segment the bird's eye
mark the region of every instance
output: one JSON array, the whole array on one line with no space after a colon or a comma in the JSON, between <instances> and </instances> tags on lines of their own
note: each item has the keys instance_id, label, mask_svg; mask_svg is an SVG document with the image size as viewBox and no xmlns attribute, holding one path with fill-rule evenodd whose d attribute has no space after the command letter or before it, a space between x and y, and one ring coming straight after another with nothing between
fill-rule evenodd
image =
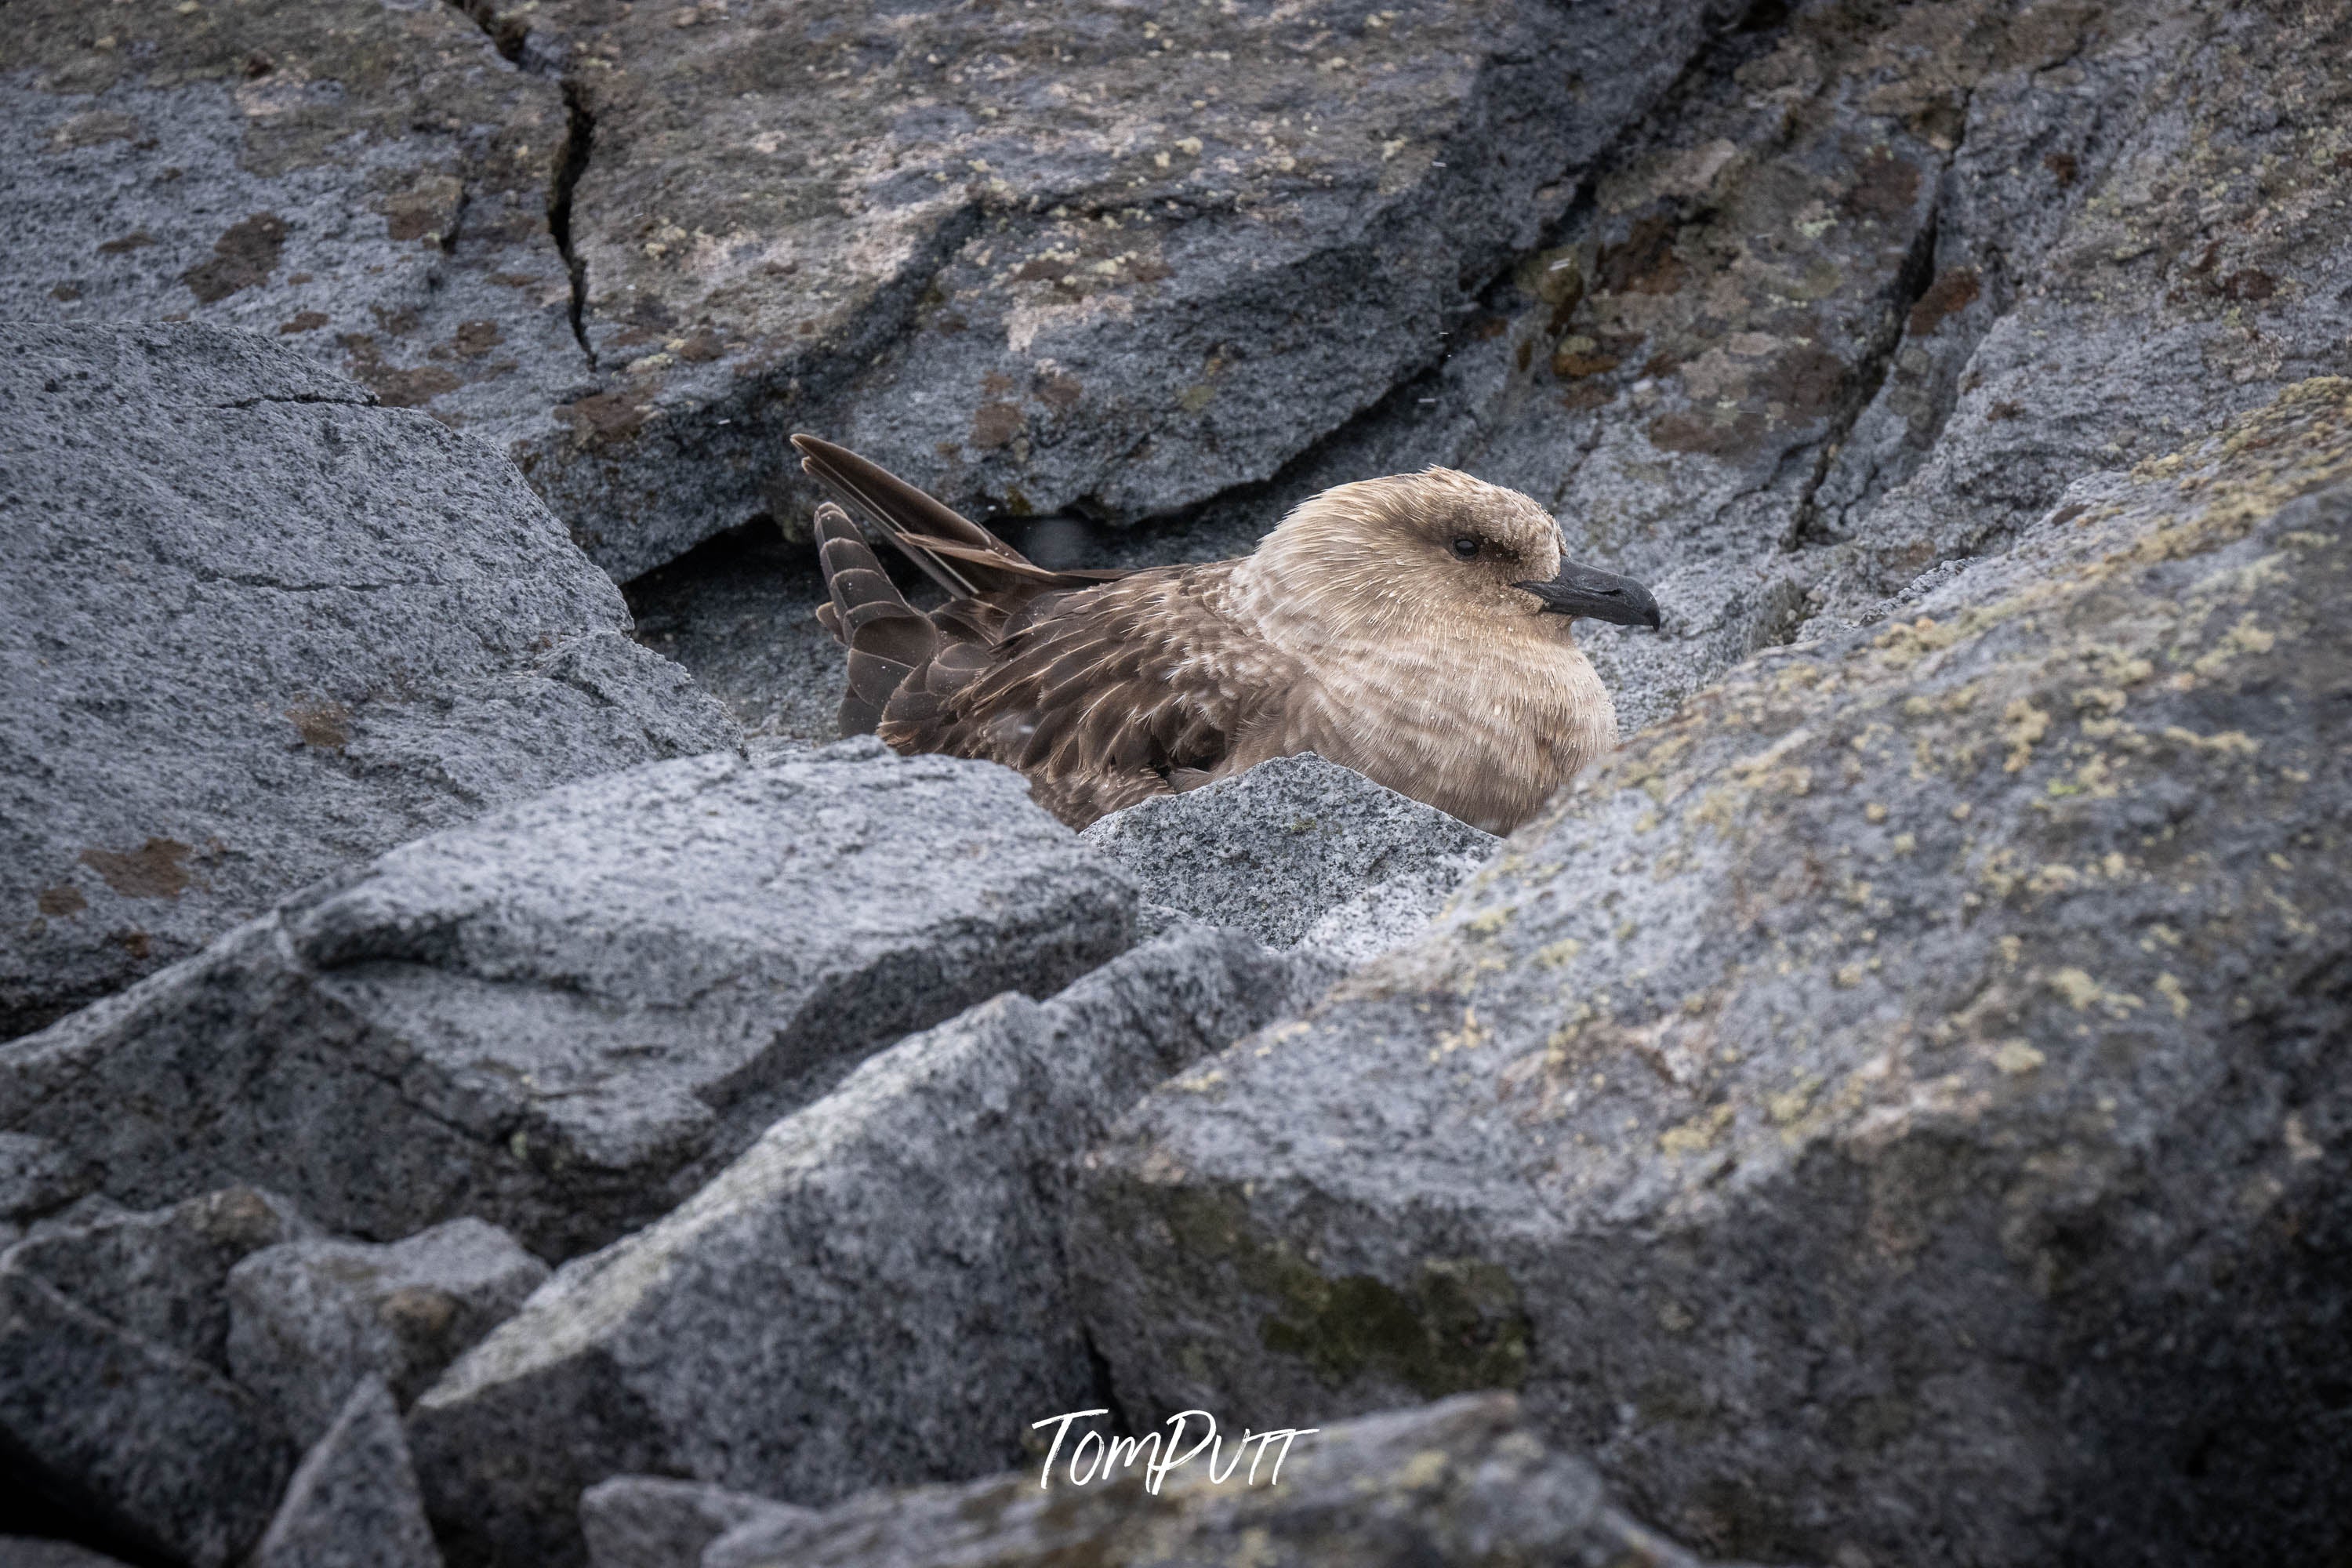
<instances>
[{"instance_id":1,"label":"bird's eye","mask_svg":"<svg viewBox=\"0 0 2352 1568\"><path fill-rule=\"evenodd\" d=\"M1466 536L1457 536L1453 539L1451 547L1457 559L1471 560L1478 555L1480 547L1478 540Z\"/></svg>"}]
</instances>

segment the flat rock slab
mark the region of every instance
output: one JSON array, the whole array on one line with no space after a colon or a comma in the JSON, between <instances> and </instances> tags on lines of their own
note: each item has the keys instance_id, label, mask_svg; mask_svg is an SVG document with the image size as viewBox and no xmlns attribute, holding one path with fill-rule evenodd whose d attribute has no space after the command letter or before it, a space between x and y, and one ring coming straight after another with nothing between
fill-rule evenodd
<instances>
[{"instance_id":1,"label":"flat rock slab","mask_svg":"<svg viewBox=\"0 0 2352 1568\"><path fill-rule=\"evenodd\" d=\"M898 759L869 738L803 758L753 763L727 753L645 765L564 788L404 847L338 882L315 889L124 994L0 1049L0 1125L54 1138L101 1166L105 1192L132 1203L228 1178L265 1181L336 1232L394 1238L463 1213L499 1223L551 1259L598 1246L676 1205L783 1112L824 1089L873 1046L1008 988L1046 995L1129 945L1134 896L1121 876L1032 804L1020 776L993 765L943 758Z\"/></svg>"},{"instance_id":2,"label":"flat rock slab","mask_svg":"<svg viewBox=\"0 0 2352 1568\"><path fill-rule=\"evenodd\" d=\"M0 527L11 561L0 583L0 1037L20 1034L182 957L289 892L403 841L580 776L734 742L734 726L676 667L628 641L625 606L499 454L419 414L381 407L355 383L267 340L214 328L37 326L0 325Z\"/></svg>"},{"instance_id":3,"label":"flat rock slab","mask_svg":"<svg viewBox=\"0 0 2352 1568\"><path fill-rule=\"evenodd\" d=\"M1618 11L1509 0L1152 14L1087 3L879 13L848 0L756 7L299 0L178 11L173 0L129 0L98 25L68 0L25 0L0 50L0 155L18 173L0 207L20 242L0 271L0 310L51 318L182 315L276 331L380 390L504 443L601 564L630 578L786 500L796 482L783 435L803 426L850 442L966 510L1051 510L1075 503L1130 521L1263 479L1447 349L1485 284L1566 210L1586 169L1737 8L1687 0Z\"/></svg>"},{"instance_id":4,"label":"flat rock slab","mask_svg":"<svg viewBox=\"0 0 2352 1568\"><path fill-rule=\"evenodd\" d=\"M1270 760L1242 774L1118 811L1086 828L1080 837L1110 856L1135 878L1143 900L1207 923L1244 930L1274 948L1312 947L1346 962L1360 962L1418 934L1501 840L1497 837L1310 753Z\"/></svg>"},{"instance_id":5,"label":"flat rock slab","mask_svg":"<svg viewBox=\"0 0 2352 1568\"><path fill-rule=\"evenodd\" d=\"M289 1241L250 1253L227 1277L227 1363L236 1382L268 1399L298 1443L315 1442L341 1412L352 1389L371 1376L383 1381L399 1407L412 1402L454 1359L508 1317L546 1279L549 1268L499 1228L467 1216L384 1246L320 1237Z\"/></svg>"},{"instance_id":6,"label":"flat rock slab","mask_svg":"<svg viewBox=\"0 0 2352 1568\"><path fill-rule=\"evenodd\" d=\"M1245 1563L1255 1568L1423 1568L1428 1564L1643 1564L1647 1568L1699 1568L1699 1560L1614 1507L1591 1466L1543 1444L1509 1394L1471 1394L1417 1409L1366 1416L1277 1445L1238 1447L1234 1430L1149 1488L1144 1468L1168 1456L1167 1431L1147 1436L1141 1463L1101 1468L1101 1442L1077 1470L1089 1484L1071 1485L1068 1453L1088 1426L1076 1423L1046 1487L1039 1484L1041 1466L978 1483L869 1493L808 1520L749 1521L712 1544L701 1568L1030 1568L1076 1562L1109 1568L1190 1568L1191 1564ZM1196 1415L1181 1445L1191 1450L1204 1432Z\"/></svg>"},{"instance_id":7,"label":"flat rock slab","mask_svg":"<svg viewBox=\"0 0 2352 1568\"><path fill-rule=\"evenodd\" d=\"M1017 1460L1031 1415L1098 1404L1097 1375L1065 1289L1060 1237L1069 1161L1148 1087L1296 1004L1299 967L1235 931L1195 931L1161 939L1096 971L1045 1004L1003 995L876 1056L824 1099L776 1123L710 1184L657 1223L561 1270L519 1314L462 1359L411 1411L410 1433L436 1529L469 1559L563 1564L584 1561L577 1511L583 1489L616 1472L667 1472L800 1504L831 1501L867 1485L983 1474Z\"/></svg>"},{"instance_id":8,"label":"flat rock slab","mask_svg":"<svg viewBox=\"0 0 2352 1568\"><path fill-rule=\"evenodd\" d=\"M2352 747L2352 381L2308 382L2221 432L2133 471L2087 479L2013 552L1958 573L1906 620L1759 659L1619 752L1518 836L1433 938L1360 971L1299 1026L1245 1041L1147 1100L1090 1166L1070 1245L1088 1321L1130 1420L1200 1405L1235 1424L1290 1425L1467 1387L1519 1386L1549 1433L1586 1443L1635 1509L1675 1534L1721 1553L1922 1563L2324 1560L2347 1545L2335 1489L2352 1456L2329 1412L2352 1365L2338 1327L2352 1305L2352 1080L2339 1043L2352 1025L2347 749Z\"/></svg>"}]
</instances>

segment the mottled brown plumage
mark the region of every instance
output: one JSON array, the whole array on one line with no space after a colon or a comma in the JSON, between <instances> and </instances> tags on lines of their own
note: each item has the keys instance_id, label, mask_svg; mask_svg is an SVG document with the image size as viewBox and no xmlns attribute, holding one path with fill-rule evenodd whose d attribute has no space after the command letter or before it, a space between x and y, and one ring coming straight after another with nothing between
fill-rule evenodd
<instances>
[{"instance_id":1,"label":"mottled brown plumage","mask_svg":"<svg viewBox=\"0 0 2352 1568\"><path fill-rule=\"evenodd\" d=\"M1576 615L1656 626L1657 606L1637 584L1562 561L1557 524L1531 498L1439 468L1337 487L1299 504L1248 558L1131 572L1049 572L914 488L840 447L798 435L805 470L861 513L950 595L926 615L898 595L849 515L827 502L814 523L831 599L818 616L849 651L849 689L840 710L844 732L874 731L900 752L937 752L1000 761L1028 774L1035 799L1076 826L1138 801L1239 772L1270 757L1310 751L1494 832L1513 829L1616 737L1613 705L1569 630Z\"/></svg>"}]
</instances>

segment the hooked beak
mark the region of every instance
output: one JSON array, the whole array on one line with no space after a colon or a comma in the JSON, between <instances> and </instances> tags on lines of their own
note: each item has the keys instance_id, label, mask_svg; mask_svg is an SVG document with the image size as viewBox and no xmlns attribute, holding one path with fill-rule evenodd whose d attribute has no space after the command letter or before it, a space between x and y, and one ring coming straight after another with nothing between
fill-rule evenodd
<instances>
[{"instance_id":1,"label":"hooked beak","mask_svg":"<svg viewBox=\"0 0 2352 1568\"><path fill-rule=\"evenodd\" d=\"M1655 630L1661 626L1661 614L1654 599L1645 588L1630 579L1565 561L1558 576L1549 581L1525 581L1513 584L1541 600L1542 612L1591 618L1628 626L1643 626Z\"/></svg>"}]
</instances>

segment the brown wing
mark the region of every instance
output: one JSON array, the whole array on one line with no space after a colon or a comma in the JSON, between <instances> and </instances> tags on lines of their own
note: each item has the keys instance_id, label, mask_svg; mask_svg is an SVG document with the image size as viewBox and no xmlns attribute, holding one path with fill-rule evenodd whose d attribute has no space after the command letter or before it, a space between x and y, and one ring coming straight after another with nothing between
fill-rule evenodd
<instances>
[{"instance_id":1,"label":"brown wing","mask_svg":"<svg viewBox=\"0 0 2352 1568\"><path fill-rule=\"evenodd\" d=\"M1213 774L1255 728L1277 715L1302 672L1295 661L1245 630L1228 610L1231 563L1147 570L1101 586L1041 595L1010 616L993 639L967 641L945 638L937 655L894 695L877 732L900 751L938 751L999 761L1028 773L1039 802L1076 827L1151 795L1165 794Z\"/></svg>"}]
</instances>

